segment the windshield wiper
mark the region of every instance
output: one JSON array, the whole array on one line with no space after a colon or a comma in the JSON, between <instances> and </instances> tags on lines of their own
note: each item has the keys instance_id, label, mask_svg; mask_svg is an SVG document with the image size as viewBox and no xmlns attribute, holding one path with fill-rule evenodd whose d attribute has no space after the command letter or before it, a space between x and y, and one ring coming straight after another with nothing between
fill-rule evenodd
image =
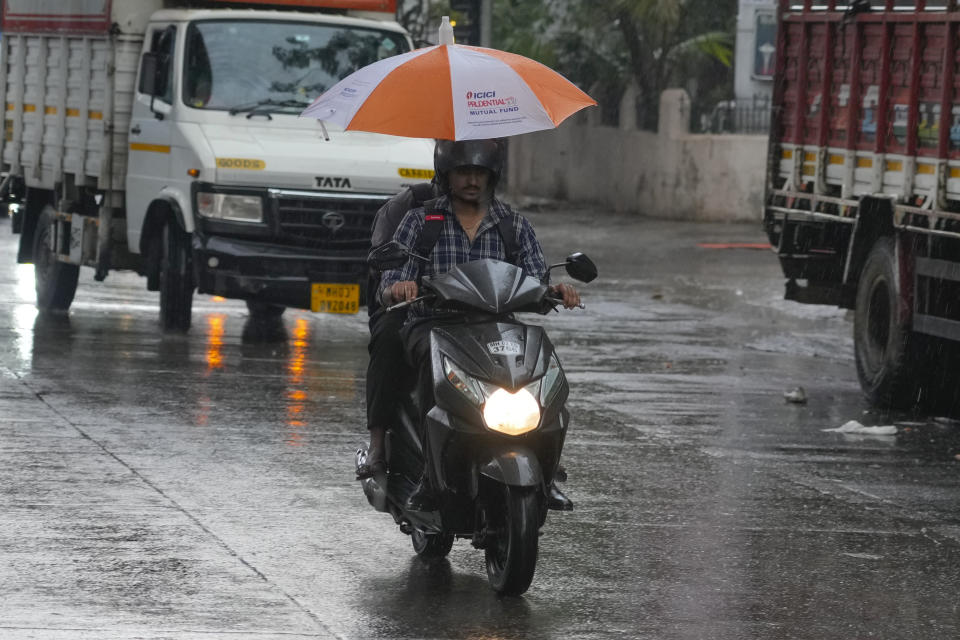
<instances>
[{"instance_id":1,"label":"windshield wiper","mask_svg":"<svg viewBox=\"0 0 960 640\"><path fill-rule=\"evenodd\" d=\"M253 102L240 104L230 108L229 115L235 115L241 112L248 112L252 115L258 112L263 113L267 113L284 108L305 108L311 104L310 100L294 99L277 100L270 98Z\"/></svg>"}]
</instances>

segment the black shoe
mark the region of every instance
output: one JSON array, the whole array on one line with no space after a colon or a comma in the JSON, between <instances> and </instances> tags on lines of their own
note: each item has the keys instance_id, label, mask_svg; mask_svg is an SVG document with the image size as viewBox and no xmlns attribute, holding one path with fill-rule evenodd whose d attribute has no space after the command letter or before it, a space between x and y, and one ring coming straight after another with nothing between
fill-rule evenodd
<instances>
[{"instance_id":1,"label":"black shoe","mask_svg":"<svg viewBox=\"0 0 960 640\"><path fill-rule=\"evenodd\" d=\"M556 485L556 484L552 482L548 490L547 504L547 508L552 510L569 511L573 511L573 502L562 493Z\"/></svg>"},{"instance_id":2,"label":"black shoe","mask_svg":"<svg viewBox=\"0 0 960 640\"><path fill-rule=\"evenodd\" d=\"M438 510L438 503L436 495L425 480L421 479L413 493L408 498L405 505L405 508L412 511L425 512L430 512Z\"/></svg>"}]
</instances>

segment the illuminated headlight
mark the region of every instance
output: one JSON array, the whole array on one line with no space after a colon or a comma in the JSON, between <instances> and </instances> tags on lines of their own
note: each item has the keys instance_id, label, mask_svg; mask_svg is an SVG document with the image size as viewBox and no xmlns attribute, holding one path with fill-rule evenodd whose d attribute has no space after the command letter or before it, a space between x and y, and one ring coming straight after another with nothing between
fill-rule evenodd
<instances>
[{"instance_id":1,"label":"illuminated headlight","mask_svg":"<svg viewBox=\"0 0 960 640\"><path fill-rule=\"evenodd\" d=\"M197 196L198 213L205 217L232 221L260 223L263 218L263 205L261 197L254 195L224 194L220 193L200 192Z\"/></svg>"},{"instance_id":2,"label":"illuminated headlight","mask_svg":"<svg viewBox=\"0 0 960 640\"><path fill-rule=\"evenodd\" d=\"M540 421L540 407L536 397L540 394L542 380L538 380L513 393L501 388L478 380L466 373L448 357L442 359L446 380L475 406L482 409L485 424L489 429L509 435L521 435L537 428Z\"/></svg>"},{"instance_id":3,"label":"illuminated headlight","mask_svg":"<svg viewBox=\"0 0 960 640\"><path fill-rule=\"evenodd\" d=\"M520 389L515 394L501 388L493 392L488 398L483 410L483 416L486 425L489 429L513 436L524 434L537 428L540 420L540 409L536 399L526 388Z\"/></svg>"}]
</instances>

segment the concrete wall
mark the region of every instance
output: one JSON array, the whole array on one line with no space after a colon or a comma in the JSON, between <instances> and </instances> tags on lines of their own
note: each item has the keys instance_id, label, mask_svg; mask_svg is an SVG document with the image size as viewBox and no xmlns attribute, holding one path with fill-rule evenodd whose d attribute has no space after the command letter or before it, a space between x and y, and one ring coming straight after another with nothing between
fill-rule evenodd
<instances>
[{"instance_id":1,"label":"concrete wall","mask_svg":"<svg viewBox=\"0 0 960 640\"><path fill-rule=\"evenodd\" d=\"M621 109L621 122L619 128L599 126L595 107L569 119L557 129L511 138L509 145L508 180L510 195L516 199L526 197L554 199L597 205L618 212L661 218L709 221L744 221L761 220L767 144L767 136L743 135L695 135L689 133L690 101L685 91L676 89L663 92L660 107L660 131L656 133L636 130L632 109ZM632 104L633 96L627 95L623 104Z\"/></svg>"}]
</instances>

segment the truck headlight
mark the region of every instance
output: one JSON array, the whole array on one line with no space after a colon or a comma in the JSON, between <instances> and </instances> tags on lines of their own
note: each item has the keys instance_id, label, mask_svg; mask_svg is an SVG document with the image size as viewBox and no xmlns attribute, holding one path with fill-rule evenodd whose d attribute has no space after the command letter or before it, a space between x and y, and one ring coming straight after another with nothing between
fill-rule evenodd
<instances>
[{"instance_id":1,"label":"truck headlight","mask_svg":"<svg viewBox=\"0 0 960 640\"><path fill-rule=\"evenodd\" d=\"M540 420L540 409L536 399L525 387L512 394L505 389L499 388L489 396L483 409L483 415L486 425L489 429L513 436L524 434L537 428Z\"/></svg>"},{"instance_id":2,"label":"truck headlight","mask_svg":"<svg viewBox=\"0 0 960 640\"><path fill-rule=\"evenodd\" d=\"M198 192L197 197L198 214L208 218L242 222L260 223L263 219L263 201L261 197L256 195L246 195L203 192Z\"/></svg>"}]
</instances>

